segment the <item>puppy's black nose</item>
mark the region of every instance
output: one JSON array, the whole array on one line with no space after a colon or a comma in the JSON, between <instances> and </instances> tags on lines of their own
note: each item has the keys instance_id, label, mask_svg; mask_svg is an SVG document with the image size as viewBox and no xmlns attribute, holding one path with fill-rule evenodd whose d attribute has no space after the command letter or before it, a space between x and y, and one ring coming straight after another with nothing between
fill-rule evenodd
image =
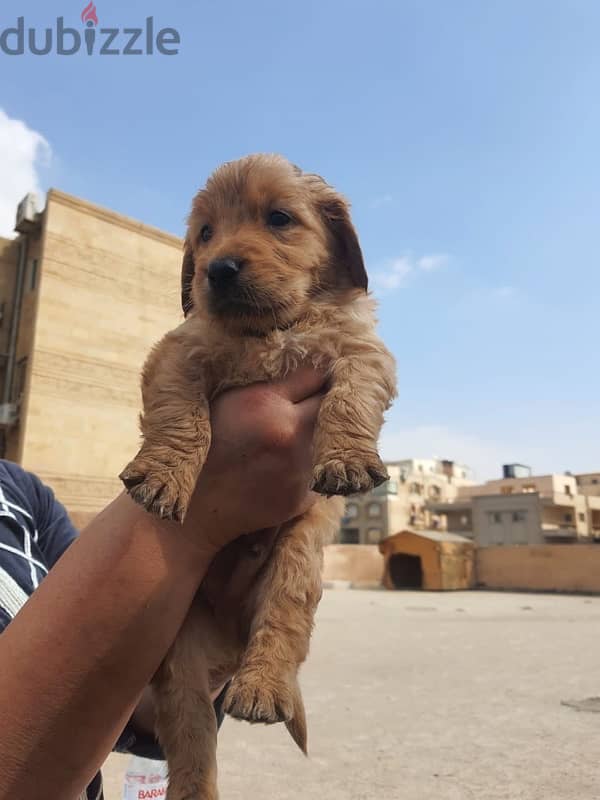
<instances>
[{"instance_id":1,"label":"puppy's black nose","mask_svg":"<svg viewBox=\"0 0 600 800\"><path fill-rule=\"evenodd\" d=\"M223 290L228 288L236 281L241 265L241 261L229 257L213 260L208 267L208 278L211 288L218 290Z\"/></svg>"}]
</instances>

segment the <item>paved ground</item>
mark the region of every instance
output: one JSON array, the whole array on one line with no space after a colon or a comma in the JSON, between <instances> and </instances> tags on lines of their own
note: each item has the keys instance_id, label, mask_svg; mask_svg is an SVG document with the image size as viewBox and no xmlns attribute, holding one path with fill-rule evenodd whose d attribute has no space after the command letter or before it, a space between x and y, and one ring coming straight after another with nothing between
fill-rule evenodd
<instances>
[{"instance_id":1,"label":"paved ground","mask_svg":"<svg viewBox=\"0 0 600 800\"><path fill-rule=\"evenodd\" d=\"M580 712L560 704L562 700L579 700L600 695L600 598L481 593L444 593L327 591L322 602L311 657L303 672L304 693L310 718L310 761L297 754L283 727L255 728L227 719L219 739L222 800L452 800L598 800L600 796L600 714ZM108 800L119 800L124 758L113 756L105 771Z\"/></svg>"}]
</instances>

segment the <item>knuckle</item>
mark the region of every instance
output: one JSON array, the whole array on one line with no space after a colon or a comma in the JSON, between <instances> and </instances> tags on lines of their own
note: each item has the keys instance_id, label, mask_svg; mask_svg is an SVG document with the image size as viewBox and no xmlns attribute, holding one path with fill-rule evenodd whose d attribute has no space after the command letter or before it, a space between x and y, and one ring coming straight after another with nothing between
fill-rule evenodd
<instances>
[{"instance_id":1,"label":"knuckle","mask_svg":"<svg viewBox=\"0 0 600 800\"><path fill-rule=\"evenodd\" d=\"M263 442L267 449L275 453L287 453L293 450L297 436L297 432L296 427L292 419L287 415L279 415L266 421L263 431Z\"/></svg>"}]
</instances>

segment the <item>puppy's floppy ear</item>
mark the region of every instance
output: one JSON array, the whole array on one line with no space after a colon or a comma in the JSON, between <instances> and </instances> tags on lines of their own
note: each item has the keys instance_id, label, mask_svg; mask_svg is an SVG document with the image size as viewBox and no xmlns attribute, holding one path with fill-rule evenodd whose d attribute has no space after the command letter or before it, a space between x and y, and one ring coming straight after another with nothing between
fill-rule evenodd
<instances>
[{"instance_id":1,"label":"puppy's floppy ear","mask_svg":"<svg viewBox=\"0 0 600 800\"><path fill-rule=\"evenodd\" d=\"M326 192L322 193L319 203L320 212L333 236L335 242L340 265L348 270L353 284L357 287L367 291L368 287L368 278L361 249L356 231L352 223L347 202L333 190L329 188Z\"/></svg>"},{"instance_id":2,"label":"puppy's floppy ear","mask_svg":"<svg viewBox=\"0 0 600 800\"><path fill-rule=\"evenodd\" d=\"M186 239L184 247L184 251L181 275L181 302L183 311L186 318L193 306L193 301L191 292L191 288L195 270L192 250L188 240Z\"/></svg>"}]
</instances>

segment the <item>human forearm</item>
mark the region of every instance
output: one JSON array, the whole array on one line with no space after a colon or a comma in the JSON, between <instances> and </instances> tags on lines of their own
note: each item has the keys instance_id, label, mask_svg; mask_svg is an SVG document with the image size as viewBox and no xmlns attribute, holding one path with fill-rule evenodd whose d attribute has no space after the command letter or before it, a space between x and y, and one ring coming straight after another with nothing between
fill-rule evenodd
<instances>
[{"instance_id":1,"label":"human forearm","mask_svg":"<svg viewBox=\"0 0 600 800\"><path fill-rule=\"evenodd\" d=\"M142 691L155 672L177 632L212 556L190 545L182 531L157 523L122 495L98 517L67 552L0 638L0 662L3 666L0 687L0 716L3 730L0 739L0 799L17 796L22 800L36 800L47 797L49 787L56 798L76 797L101 764L117 738Z\"/></svg>"},{"instance_id":2,"label":"human forearm","mask_svg":"<svg viewBox=\"0 0 600 800\"><path fill-rule=\"evenodd\" d=\"M213 555L241 533L273 528L305 511L313 500L307 493L313 463L311 446L324 376L301 369L278 384L233 390L218 399L211 410L212 446L183 526L160 523L136 506L127 496L121 496L89 526L53 569L0 638L0 722L0 800L45 800L50 796L66 800L77 797L110 750L177 633ZM150 715L141 725L151 727Z\"/></svg>"}]
</instances>

